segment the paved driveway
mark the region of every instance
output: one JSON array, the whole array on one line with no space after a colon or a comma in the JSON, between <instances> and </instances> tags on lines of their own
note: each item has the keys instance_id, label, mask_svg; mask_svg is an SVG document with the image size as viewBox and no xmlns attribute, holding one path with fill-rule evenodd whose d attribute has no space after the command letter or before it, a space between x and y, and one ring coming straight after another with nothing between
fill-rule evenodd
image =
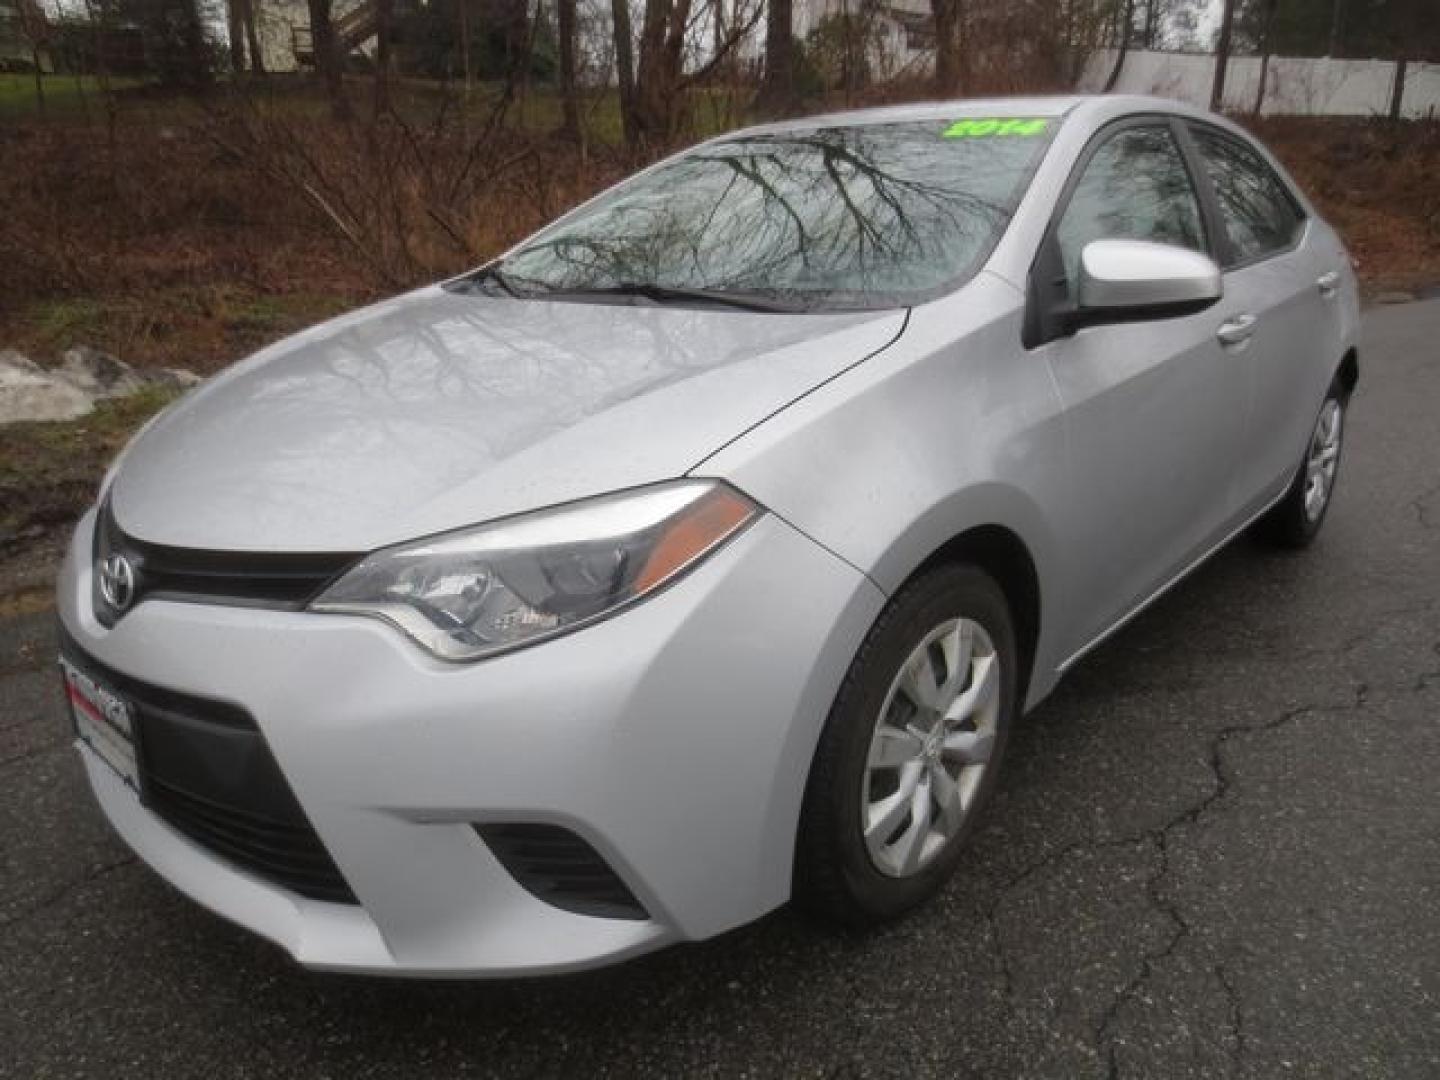
<instances>
[{"instance_id":1,"label":"paved driveway","mask_svg":"<svg viewBox=\"0 0 1440 1080\"><path fill-rule=\"evenodd\" d=\"M670 951L605 973L526 983L427 985L306 975L269 947L192 906L131 859L98 818L62 731L48 617L0 623L0 1074L20 1076L572 1076L1440 1076L1440 301L1372 311L1339 499L1319 546L1296 558L1239 541L1083 665L1017 735L999 801L944 899L900 925L865 939L837 939L784 912L716 942Z\"/></svg>"}]
</instances>

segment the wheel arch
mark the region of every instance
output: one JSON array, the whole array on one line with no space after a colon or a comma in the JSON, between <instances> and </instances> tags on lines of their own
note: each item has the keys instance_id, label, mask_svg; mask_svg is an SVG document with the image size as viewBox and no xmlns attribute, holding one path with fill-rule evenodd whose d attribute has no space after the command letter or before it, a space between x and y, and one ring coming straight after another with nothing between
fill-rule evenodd
<instances>
[{"instance_id":1,"label":"wheel arch","mask_svg":"<svg viewBox=\"0 0 1440 1080\"><path fill-rule=\"evenodd\" d=\"M1342 357L1336 373L1336 378L1340 383L1347 397L1352 394L1358 385L1359 371L1358 350L1352 345Z\"/></svg>"},{"instance_id":2,"label":"wheel arch","mask_svg":"<svg viewBox=\"0 0 1440 1080\"><path fill-rule=\"evenodd\" d=\"M992 523L968 527L950 538L929 554L908 577L907 581L943 564L965 563L976 566L994 579L1004 593L1014 621L1020 662L1018 697L1023 704L1026 700L1039 644L1042 615L1042 594L1040 578L1035 559L1026 543L1016 531L1005 525Z\"/></svg>"}]
</instances>

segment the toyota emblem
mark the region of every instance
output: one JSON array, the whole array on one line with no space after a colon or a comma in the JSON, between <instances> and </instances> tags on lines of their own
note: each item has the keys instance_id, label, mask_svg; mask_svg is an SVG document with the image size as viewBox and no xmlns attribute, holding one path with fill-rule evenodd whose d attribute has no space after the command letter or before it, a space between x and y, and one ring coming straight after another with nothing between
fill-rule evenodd
<instances>
[{"instance_id":1,"label":"toyota emblem","mask_svg":"<svg viewBox=\"0 0 1440 1080\"><path fill-rule=\"evenodd\" d=\"M117 612L124 611L134 599L135 587L135 572L130 560L123 554L116 553L105 558L98 568L100 592L105 601Z\"/></svg>"}]
</instances>

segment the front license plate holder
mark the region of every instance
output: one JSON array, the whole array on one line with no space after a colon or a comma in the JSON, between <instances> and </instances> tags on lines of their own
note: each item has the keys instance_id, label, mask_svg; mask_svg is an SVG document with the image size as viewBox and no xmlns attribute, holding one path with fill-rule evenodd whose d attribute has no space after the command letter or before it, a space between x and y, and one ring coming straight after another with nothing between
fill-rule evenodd
<instances>
[{"instance_id":1,"label":"front license plate holder","mask_svg":"<svg viewBox=\"0 0 1440 1080\"><path fill-rule=\"evenodd\" d=\"M76 736L138 793L140 789L139 774L135 744L135 714L133 706L125 697L91 676L62 655L59 662L68 706Z\"/></svg>"}]
</instances>

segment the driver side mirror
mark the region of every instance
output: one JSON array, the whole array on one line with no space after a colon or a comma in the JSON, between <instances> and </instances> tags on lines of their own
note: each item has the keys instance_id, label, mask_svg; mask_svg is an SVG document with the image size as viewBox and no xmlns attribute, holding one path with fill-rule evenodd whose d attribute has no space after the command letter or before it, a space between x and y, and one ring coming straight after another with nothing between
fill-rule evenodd
<instances>
[{"instance_id":1,"label":"driver side mirror","mask_svg":"<svg viewBox=\"0 0 1440 1080\"><path fill-rule=\"evenodd\" d=\"M1200 311L1218 301L1224 293L1220 268L1205 254L1165 244L1146 241L1106 239L1093 241L1082 248L1076 282L1076 305L1070 322L1073 326L1185 315Z\"/></svg>"}]
</instances>

